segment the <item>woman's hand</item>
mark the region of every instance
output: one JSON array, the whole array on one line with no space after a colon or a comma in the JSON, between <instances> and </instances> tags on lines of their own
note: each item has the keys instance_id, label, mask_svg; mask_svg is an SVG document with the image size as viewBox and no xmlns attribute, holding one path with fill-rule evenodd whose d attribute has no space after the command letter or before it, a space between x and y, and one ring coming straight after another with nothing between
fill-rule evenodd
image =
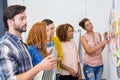
<instances>
[{"instance_id":1,"label":"woman's hand","mask_svg":"<svg viewBox=\"0 0 120 80\"><path fill-rule=\"evenodd\" d=\"M57 58L57 63L61 63L62 59L61 58Z\"/></svg>"},{"instance_id":2,"label":"woman's hand","mask_svg":"<svg viewBox=\"0 0 120 80\"><path fill-rule=\"evenodd\" d=\"M104 40L108 40L108 32L104 32L103 37L104 35Z\"/></svg>"},{"instance_id":3,"label":"woman's hand","mask_svg":"<svg viewBox=\"0 0 120 80\"><path fill-rule=\"evenodd\" d=\"M78 80L81 80L82 79L82 75L80 74L78 74Z\"/></svg>"},{"instance_id":4,"label":"woman's hand","mask_svg":"<svg viewBox=\"0 0 120 80\"><path fill-rule=\"evenodd\" d=\"M77 77L77 74L74 69L71 68L69 71L70 73L73 77Z\"/></svg>"}]
</instances>

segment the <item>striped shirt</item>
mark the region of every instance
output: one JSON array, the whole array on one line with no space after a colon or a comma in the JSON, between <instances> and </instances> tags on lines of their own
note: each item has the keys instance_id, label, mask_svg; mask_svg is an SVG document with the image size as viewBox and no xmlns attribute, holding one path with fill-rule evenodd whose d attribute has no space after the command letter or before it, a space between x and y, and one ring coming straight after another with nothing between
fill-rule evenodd
<instances>
[{"instance_id":1,"label":"striped shirt","mask_svg":"<svg viewBox=\"0 0 120 80\"><path fill-rule=\"evenodd\" d=\"M22 39L17 36L14 35L8 32L6 32L4 36L1 38L0 43L0 79L3 80L18 80L16 79L16 75L17 75L24 72L28 71L32 66L32 62L28 51L25 45L22 41Z\"/></svg>"},{"instance_id":2,"label":"striped shirt","mask_svg":"<svg viewBox=\"0 0 120 80\"><path fill-rule=\"evenodd\" d=\"M56 70L57 72L56 68L52 70L44 70L42 78L42 80L57 80L55 79L56 77ZM52 48L53 50L53 54L55 54L54 51L53 47L54 49L54 44L52 40L51 41L49 44L46 44L47 49L48 53L49 53Z\"/></svg>"}]
</instances>

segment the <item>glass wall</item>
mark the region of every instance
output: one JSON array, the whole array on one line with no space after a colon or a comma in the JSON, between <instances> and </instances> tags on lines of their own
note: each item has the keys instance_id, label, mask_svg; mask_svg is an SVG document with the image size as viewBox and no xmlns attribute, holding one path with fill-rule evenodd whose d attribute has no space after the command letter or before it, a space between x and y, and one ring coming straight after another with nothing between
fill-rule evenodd
<instances>
[{"instance_id":1,"label":"glass wall","mask_svg":"<svg viewBox=\"0 0 120 80\"><path fill-rule=\"evenodd\" d=\"M7 0L0 0L0 36L1 38L4 34L6 30L4 26L3 19L2 18L4 9L7 7Z\"/></svg>"}]
</instances>

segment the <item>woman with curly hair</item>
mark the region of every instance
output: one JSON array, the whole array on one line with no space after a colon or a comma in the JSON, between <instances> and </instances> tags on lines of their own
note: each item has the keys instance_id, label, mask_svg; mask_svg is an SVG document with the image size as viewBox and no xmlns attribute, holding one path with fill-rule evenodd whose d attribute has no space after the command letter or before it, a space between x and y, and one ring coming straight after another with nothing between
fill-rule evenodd
<instances>
[{"instance_id":1,"label":"woman with curly hair","mask_svg":"<svg viewBox=\"0 0 120 80\"><path fill-rule=\"evenodd\" d=\"M74 28L73 29L72 25L68 24L62 24L58 26L56 30L56 34L59 39L61 43L63 58L63 59L60 64L60 80L81 80L82 75L81 74L80 61L79 56L75 43L72 41L70 40L73 38L73 34Z\"/></svg>"}]
</instances>

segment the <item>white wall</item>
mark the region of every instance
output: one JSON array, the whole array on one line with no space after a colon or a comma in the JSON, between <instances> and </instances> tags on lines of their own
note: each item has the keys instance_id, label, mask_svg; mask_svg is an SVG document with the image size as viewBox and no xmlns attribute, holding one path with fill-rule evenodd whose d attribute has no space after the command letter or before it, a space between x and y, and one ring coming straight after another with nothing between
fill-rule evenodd
<instances>
[{"instance_id":1,"label":"white wall","mask_svg":"<svg viewBox=\"0 0 120 80\"><path fill-rule=\"evenodd\" d=\"M94 31L99 32L102 34L105 32L103 31L107 31L108 26L108 22L109 16L112 0L80 0L8 0L8 5L15 4L22 4L26 6L27 8L26 12L28 21L28 25L27 29L28 29L26 33L24 35L23 33L24 42L25 40L29 30L30 29L32 24L38 21L40 21L44 19L45 18L49 18L53 20L56 26L62 23L68 23L72 24L75 28L75 29L79 29L78 23L81 19L85 17L89 18L92 22L94 26ZM103 61L105 65L104 64L104 69L103 78L106 78L107 76L107 71L106 73L107 67L107 51L106 48L103 52ZM83 35L84 31L82 28L82 33Z\"/></svg>"},{"instance_id":2,"label":"white wall","mask_svg":"<svg viewBox=\"0 0 120 80\"><path fill-rule=\"evenodd\" d=\"M108 47L109 51L108 56L108 67L109 65L108 70L108 76L110 76L106 79L111 80L120 80L120 76L119 74L119 78L117 73L119 72L120 73L120 69L117 70L117 67L120 68L120 65L118 65L120 58L119 54L120 56L120 46L114 47L114 45L116 42L115 40L115 43L111 41L109 45L109 49ZM113 22L113 20L117 22L118 18L120 19L120 0L114 0L114 3L115 7L114 8L116 9L114 9L116 16L116 18L112 19ZM117 26L113 26L116 28L116 32L113 31L115 30L111 30L112 31L116 34L118 34L118 36L116 38L117 41L118 39L117 44L119 44L120 43L119 36L120 36L119 33L118 28L118 24L115 25ZM110 25L109 30L110 28L112 29L114 28L111 28L111 27ZM110 35L109 37L111 37ZM118 49L118 53L117 51ZM116 55L117 54L119 55Z\"/></svg>"}]
</instances>

